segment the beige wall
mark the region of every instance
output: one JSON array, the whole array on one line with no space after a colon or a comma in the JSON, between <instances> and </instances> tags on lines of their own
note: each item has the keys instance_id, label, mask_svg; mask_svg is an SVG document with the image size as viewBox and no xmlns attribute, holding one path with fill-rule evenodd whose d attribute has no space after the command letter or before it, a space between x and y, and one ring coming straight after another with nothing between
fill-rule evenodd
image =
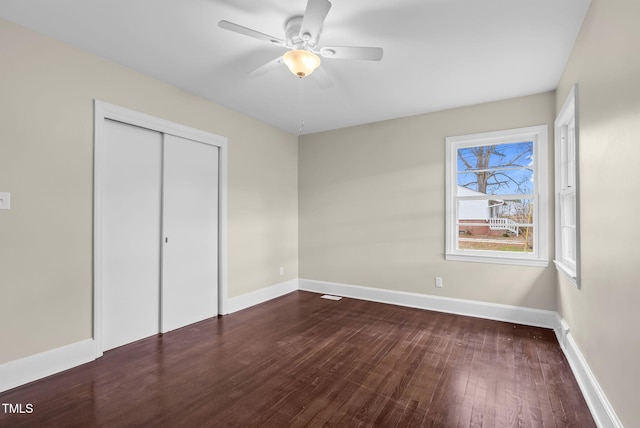
<instances>
[{"instance_id":1,"label":"beige wall","mask_svg":"<svg viewBox=\"0 0 640 428\"><path fill-rule=\"evenodd\" d=\"M341 283L552 310L556 310L555 273L553 266L542 268L448 261L444 260L445 230L445 137L450 136L536 125L548 124L551 133L554 116L555 93L543 94L353 127L301 137L299 151L299 201L300 277ZM434 288L434 276L443 276L443 289Z\"/></svg>"},{"instance_id":2,"label":"beige wall","mask_svg":"<svg viewBox=\"0 0 640 428\"><path fill-rule=\"evenodd\" d=\"M297 277L297 138L259 122L97 57L84 53L0 19L0 191L11 191L12 210L0 212L0 363L90 338L92 334L92 286L93 98L228 137L229 141L229 173L228 180L229 296L235 296ZM279 276L279 266L284 266L286 275Z\"/></svg>"},{"instance_id":3,"label":"beige wall","mask_svg":"<svg viewBox=\"0 0 640 428\"><path fill-rule=\"evenodd\" d=\"M570 326L575 340L624 426L636 426L640 420L640 408L638 404L638 384L640 380L640 337L636 330L640 297L640 277L638 247L640 243L640 229L634 220L640 209L638 168L636 164L640 158L640 32L640 3L636 0L593 0L592 4L558 88L556 106L560 108L573 83L578 83L580 170L582 282L580 290L560 278L559 310Z\"/></svg>"}]
</instances>

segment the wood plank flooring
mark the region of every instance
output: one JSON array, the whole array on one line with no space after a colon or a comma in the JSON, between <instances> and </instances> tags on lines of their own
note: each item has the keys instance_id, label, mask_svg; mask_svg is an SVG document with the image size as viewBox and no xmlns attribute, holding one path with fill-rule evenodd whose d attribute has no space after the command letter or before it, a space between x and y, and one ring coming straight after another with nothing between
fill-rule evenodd
<instances>
[{"instance_id":1,"label":"wood plank flooring","mask_svg":"<svg viewBox=\"0 0 640 428\"><path fill-rule=\"evenodd\" d=\"M130 426L209 427L591 427L595 425L566 360L551 330L349 299L334 301L323 299L317 294L299 291L237 313L201 322L160 336L155 336L109 351L99 360L1 394L0 403L32 404L32 414L6 414L0 409L0 427L125 427Z\"/></svg>"}]
</instances>

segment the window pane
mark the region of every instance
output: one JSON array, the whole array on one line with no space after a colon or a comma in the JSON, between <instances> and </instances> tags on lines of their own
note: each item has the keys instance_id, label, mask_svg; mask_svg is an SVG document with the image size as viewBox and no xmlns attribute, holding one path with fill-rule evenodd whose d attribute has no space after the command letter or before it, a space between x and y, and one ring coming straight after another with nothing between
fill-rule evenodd
<instances>
[{"instance_id":1,"label":"window pane","mask_svg":"<svg viewBox=\"0 0 640 428\"><path fill-rule=\"evenodd\" d=\"M457 185L461 188L480 194L496 195L517 194L528 194L533 193L533 142L524 142L460 148L457 151Z\"/></svg>"},{"instance_id":2,"label":"window pane","mask_svg":"<svg viewBox=\"0 0 640 428\"><path fill-rule=\"evenodd\" d=\"M567 157L566 174L567 178L566 187L575 187L575 119L573 119L568 126L567 131L567 138L566 142L567 146L566 150L567 152Z\"/></svg>"},{"instance_id":3,"label":"window pane","mask_svg":"<svg viewBox=\"0 0 640 428\"><path fill-rule=\"evenodd\" d=\"M534 207L532 199L498 201L490 200L458 200L458 249L488 250L493 251L522 252L533 252L534 233L533 224Z\"/></svg>"},{"instance_id":4,"label":"window pane","mask_svg":"<svg viewBox=\"0 0 640 428\"><path fill-rule=\"evenodd\" d=\"M565 193L560 195L561 203L561 216L562 222L561 226L575 226L576 222L576 197L575 192Z\"/></svg>"},{"instance_id":5,"label":"window pane","mask_svg":"<svg viewBox=\"0 0 640 428\"><path fill-rule=\"evenodd\" d=\"M562 229L563 251L562 257L566 261L575 263L576 255L576 229L573 227L566 227Z\"/></svg>"}]
</instances>

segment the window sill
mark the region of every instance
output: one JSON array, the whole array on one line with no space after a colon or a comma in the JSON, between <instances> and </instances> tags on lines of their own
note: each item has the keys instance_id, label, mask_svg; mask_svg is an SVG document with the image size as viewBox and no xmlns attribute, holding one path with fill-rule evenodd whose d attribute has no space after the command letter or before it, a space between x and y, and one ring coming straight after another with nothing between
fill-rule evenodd
<instances>
[{"instance_id":1,"label":"window sill","mask_svg":"<svg viewBox=\"0 0 640 428\"><path fill-rule=\"evenodd\" d=\"M573 284L577 288L579 288L577 274L576 276L576 271L570 268L558 260L553 260L557 270L563 274L567 280Z\"/></svg>"},{"instance_id":2,"label":"window sill","mask_svg":"<svg viewBox=\"0 0 640 428\"><path fill-rule=\"evenodd\" d=\"M509 265L517 265L537 267L548 267L549 263L548 260L534 259L528 259L505 257L486 256L476 255L467 255L446 253L445 258L446 260L461 261L481 263L487 263Z\"/></svg>"}]
</instances>

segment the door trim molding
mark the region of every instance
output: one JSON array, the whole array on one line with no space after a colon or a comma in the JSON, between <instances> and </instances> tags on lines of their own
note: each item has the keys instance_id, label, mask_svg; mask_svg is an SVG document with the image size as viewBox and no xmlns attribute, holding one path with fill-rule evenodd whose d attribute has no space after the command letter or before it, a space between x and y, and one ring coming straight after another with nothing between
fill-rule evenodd
<instances>
[{"instance_id":1,"label":"door trim molding","mask_svg":"<svg viewBox=\"0 0 640 428\"><path fill-rule=\"evenodd\" d=\"M227 223L228 201L227 184L228 141L225 137L115 105L96 99L94 103L94 166L93 235L93 336L95 347L95 358L102 357L102 295L103 287L102 278L103 272L101 264L103 254L102 249L102 221L101 214L102 184L101 180L104 139L104 120L108 119L144 128L166 134L168 134L219 147L219 211L218 220L219 224L218 261L218 314L228 314L227 298L228 294L228 253Z\"/></svg>"}]
</instances>

